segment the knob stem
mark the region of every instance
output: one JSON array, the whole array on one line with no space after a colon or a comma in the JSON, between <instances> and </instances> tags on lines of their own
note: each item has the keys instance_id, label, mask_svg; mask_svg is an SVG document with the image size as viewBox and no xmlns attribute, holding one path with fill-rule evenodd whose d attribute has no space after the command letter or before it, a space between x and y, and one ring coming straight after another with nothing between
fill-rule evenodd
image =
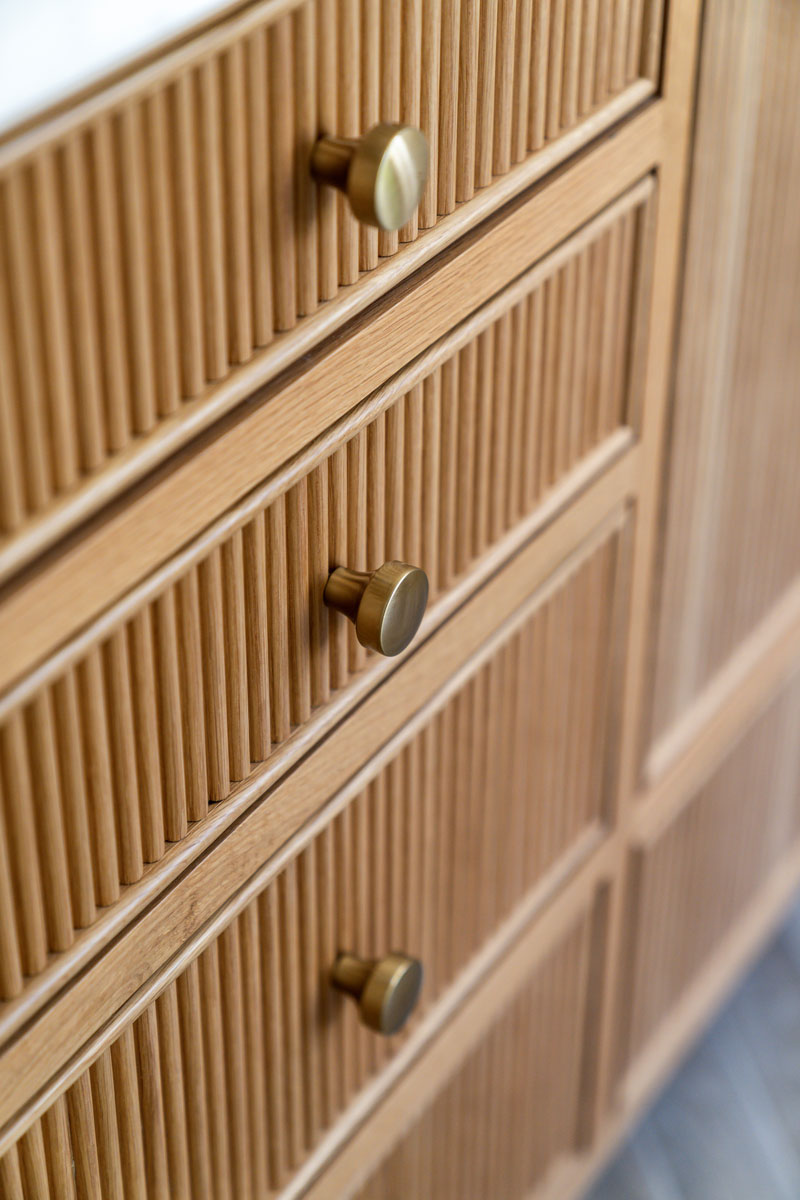
<instances>
[{"instance_id":1,"label":"knob stem","mask_svg":"<svg viewBox=\"0 0 800 1200\"><path fill-rule=\"evenodd\" d=\"M311 173L316 181L333 186L346 194L348 175L353 156L358 145L358 139L339 138L325 135L318 139L313 148L311 158Z\"/></svg>"},{"instance_id":2,"label":"knob stem","mask_svg":"<svg viewBox=\"0 0 800 1200\"><path fill-rule=\"evenodd\" d=\"M338 567L329 576L324 593L324 604L336 609L352 621L356 621L359 607L363 596L372 576L370 572L361 572L345 567Z\"/></svg>"},{"instance_id":3,"label":"knob stem","mask_svg":"<svg viewBox=\"0 0 800 1200\"><path fill-rule=\"evenodd\" d=\"M331 976L334 986L339 990L345 992L359 1001L375 964L371 961L361 959L352 954L344 952L339 954L333 966Z\"/></svg>"}]
</instances>

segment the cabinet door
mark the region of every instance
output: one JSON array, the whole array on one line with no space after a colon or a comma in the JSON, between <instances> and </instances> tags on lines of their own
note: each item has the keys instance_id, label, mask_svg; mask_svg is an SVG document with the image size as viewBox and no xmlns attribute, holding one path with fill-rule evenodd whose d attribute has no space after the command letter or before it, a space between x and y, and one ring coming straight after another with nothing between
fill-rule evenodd
<instances>
[{"instance_id":1,"label":"cabinet door","mask_svg":"<svg viewBox=\"0 0 800 1200\"><path fill-rule=\"evenodd\" d=\"M797 470L797 447L800 442L800 233L793 201L800 189L800 143L793 118L800 107L800 9L779 0L749 0L736 4L712 0L705 9L689 208L687 251L676 370L670 471L667 486L651 737L657 745L791 586L800 571L800 474Z\"/></svg>"}]
</instances>

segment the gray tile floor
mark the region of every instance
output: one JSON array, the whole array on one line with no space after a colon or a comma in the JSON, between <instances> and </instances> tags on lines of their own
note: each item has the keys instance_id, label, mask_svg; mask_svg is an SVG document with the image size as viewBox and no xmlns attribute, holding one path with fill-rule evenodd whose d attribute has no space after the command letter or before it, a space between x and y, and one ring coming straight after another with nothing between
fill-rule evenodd
<instances>
[{"instance_id":1,"label":"gray tile floor","mask_svg":"<svg viewBox=\"0 0 800 1200\"><path fill-rule=\"evenodd\" d=\"M589 1194L586 1200L800 1200L800 909L798 905L780 933Z\"/></svg>"}]
</instances>

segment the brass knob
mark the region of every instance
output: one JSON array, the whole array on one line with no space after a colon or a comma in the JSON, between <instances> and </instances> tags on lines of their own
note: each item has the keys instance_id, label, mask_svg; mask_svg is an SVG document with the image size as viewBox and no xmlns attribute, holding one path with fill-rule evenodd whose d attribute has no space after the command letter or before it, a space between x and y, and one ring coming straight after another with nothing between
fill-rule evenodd
<instances>
[{"instance_id":1,"label":"brass knob","mask_svg":"<svg viewBox=\"0 0 800 1200\"><path fill-rule=\"evenodd\" d=\"M323 594L324 603L342 613L355 623L357 639L362 645L386 656L398 655L408 646L418 629L425 611L428 595L428 581L425 572L419 568L400 562L386 562L374 572L361 572L338 566L330 575Z\"/></svg>"},{"instance_id":2,"label":"brass knob","mask_svg":"<svg viewBox=\"0 0 800 1200\"><path fill-rule=\"evenodd\" d=\"M340 953L332 969L331 976L333 986L355 998L358 1003L361 1021L371 1029L388 1036L398 1032L410 1016L416 1004L422 984L423 970L420 962L399 952L392 952L377 960L363 960L350 953Z\"/></svg>"},{"instance_id":3,"label":"brass knob","mask_svg":"<svg viewBox=\"0 0 800 1200\"><path fill-rule=\"evenodd\" d=\"M426 136L418 129L398 124L382 123L374 127L359 139L337 138L325 135L318 139L312 151L311 171L316 181L334 186L346 194L355 217L363 223L390 231L397 230L411 218L421 199L428 173L428 148Z\"/></svg>"}]
</instances>

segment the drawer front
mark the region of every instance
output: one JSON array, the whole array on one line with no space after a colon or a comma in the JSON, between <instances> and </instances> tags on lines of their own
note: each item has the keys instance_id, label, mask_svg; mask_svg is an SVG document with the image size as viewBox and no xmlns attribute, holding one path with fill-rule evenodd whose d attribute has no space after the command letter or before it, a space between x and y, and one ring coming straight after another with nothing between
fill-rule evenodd
<instances>
[{"instance_id":1,"label":"drawer front","mask_svg":"<svg viewBox=\"0 0 800 1200\"><path fill-rule=\"evenodd\" d=\"M418 217L400 232L400 243L412 240L512 166L587 123L637 79L655 78L661 38L661 0L604 0L595 4L417 1L402 7L393 0L310 0L254 7L70 113L0 148L0 486L0 528L12 533L123 453L129 457L143 437L180 418L187 401L198 398L297 322L398 249L398 236L359 227L342 198L312 182L307 163L318 131L354 137L381 119L421 125L430 143L431 171Z\"/></svg>"},{"instance_id":2,"label":"drawer front","mask_svg":"<svg viewBox=\"0 0 800 1200\"><path fill-rule=\"evenodd\" d=\"M338 952L348 951L368 960L398 949L422 961L426 972L418 1013L425 1015L513 912L537 908L597 844L603 833L621 657L614 632L628 586L619 530L605 535L556 585L543 587L532 614L526 608L497 645L477 659L395 749L390 743L282 854L264 886L231 903L226 927L70 1091L40 1127L48 1139L79 1111L81 1120L106 1121L106 1136L133 1158L123 1169L149 1179L149 1194L207 1194L200 1179L212 1178L211 1196L261 1194L286 1182L340 1114L405 1041L406 1033L385 1040L359 1024L355 1002L331 990L328 977ZM105 1112L98 1099L113 1080L113 1102ZM155 1186L167 1172L170 1188Z\"/></svg>"},{"instance_id":3,"label":"drawer front","mask_svg":"<svg viewBox=\"0 0 800 1200\"><path fill-rule=\"evenodd\" d=\"M578 1111L582 1067L587 1046L586 1021L591 920L584 914L530 973L512 1002L504 1008L390 1153L364 1183L345 1194L357 1200L392 1200L396 1197L434 1197L438 1200L522 1200L546 1175L549 1168L577 1149Z\"/></svg>"},{"instance_id":4,"label":"drawer front","mask_svg":"<svg viewBox=\"0 0 800 1200\"><path fill-rule=\"evenodd\" d=\"M634 852L627 935L630 952L629 1000L625 1005L626 1030L622 1049L624 1061L631 1062L702 970L717 945L734 926L784 856L796 845L800 832L800 748L796 733L800 716L800 683L795 682L759 719L705 785L670 824L647 845Z\"/></svg>"},{"instance_id":5,"label":"drawer front","mask_svg":"<svg viewBox=\"0 0 800 1200\"><path fill-rule=\"evenodd\" d=\"M18 865L15 900L22 917L16 935L23 975L35 975L126 889L246 779L253 782L299 729L320 729L332 702L364 669L369 659L344 617L324 607L321 594L332 565L365 569L395 558L421 565L431 579L432 609L509 530L531 515L590 453L626 424L632 402L629 361L635 326L644 206L633 207L560 249L414 366L409 382L389 384L346 419L286 477L223 522L221 533L182 556L164 573L103 617L0 703L0 783L7 854ZM1 982L7 999L23 986L15 975ZM10 929L15 923L9 909L1 918Z\"/></svg>"},{"instance_id":6,"label":"drawer front","mask_svg":"<svg viewBox=\"0 0 800 1200\"><path fill-rule=\"evenodd\" d=\"M129 1026L0 1160L0 1189L7 1200L47 1200L77 1195L159 1200L167 1196L243 1200L271 1195L286 1179L285 1164L295 1152L291 1122L303 1125L298 1095L285 1085L275 1064L265 1077L263 1064L274 1051L270 1010L280 1000L259 969L259 919L252 913L197 961ZM574 1150L587 992L591 921L585 916L537 966L525 985L359 1197L436 1196L435 1200L522 1196L558 1156Z\"/></svg>"}]
</instances>

